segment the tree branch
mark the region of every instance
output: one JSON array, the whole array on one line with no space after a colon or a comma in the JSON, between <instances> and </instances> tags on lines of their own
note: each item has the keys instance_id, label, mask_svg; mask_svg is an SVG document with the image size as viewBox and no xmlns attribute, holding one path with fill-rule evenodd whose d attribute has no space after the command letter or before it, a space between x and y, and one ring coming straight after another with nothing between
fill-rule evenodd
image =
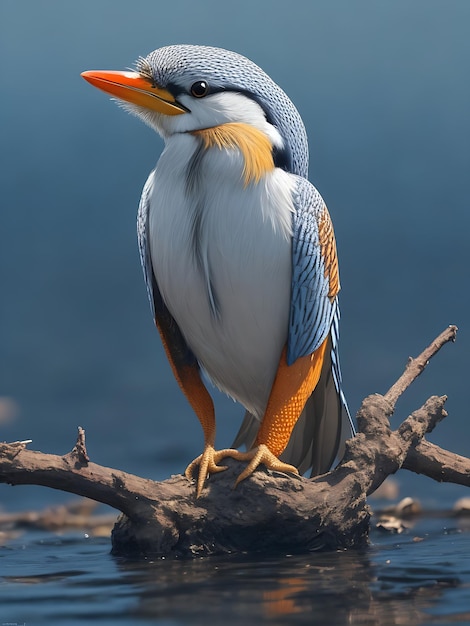
<instances>
[{"instance_id":1,"label":"tree branch","mask_svg":"<svg viewBox=\"0 0 470 626\"><path fill-rule=\"evenodd\" d=\"M52 455L26 449L24 442L15 442L11 444L0 443L0 482L16 485L25 484L41 485L87 497L115 508L125 513L134 513L141 508L146 509L150 506L143 495L149 486L156 484L152 481L85 461L81 447L84 437L84 430L80 428L76 446L71 452L63 456Z\"/></svg>"},{"instance_id":2,"label":"tree branch","mask_svg":"<svg viewBox=\"0 0 470 626\"><path fill-rule=\"evenodd\" d=\"M181 475L162 482L156 482L92 463L87 455L84 430L79 428L77 443L69 454L58 456L27 450L28 441L0 444L0 482L43 485L84 496L109 505L123 512L112 532L113 552L118 553L202 555L227 552L272 549L287 551L333 549L362 546L367 543L370 513L366 499L387 477L402 467L437 480L470 485L470 461L427 442L424 438L447 414L444 408L446 397L432 396L392 432L389 420L398 398L425 368L429 360L446 342L455 340L456 326L447 328L419 357L410 360L403 374L384 396L377 394L365 398L357 415L358 435L346 443L346 450L341 464L326 474L310 479L259 470L233 490L234 483L243 466L231 459L223 462L229 467L225 472L212 475L198 500L195 496L195 486Z\"/></svg>"},{"instance_id":3,"label":"tree branch","mask_svg":"<svg viewBox=\"0 0 470 626\"><path fill-rule=\"evenodd\" d=\"M405 371L386 393L384 396L394 409L398 399L404 392L424 370L433 356L448 342L455 342L458 328L454 325L450 325L417 357L414 359L410 356Z\"/></svg>"},{"instance_id":4,"label":"tree branch","mask_svg":"<svg viewBox=\"0 0 470 626\"><path fill-rule=\"evenodd\" d=\"M470 487L470 459L461 456L441 448L423 438L416 446L411 447L402 465L403 468L428 477L439 482L448 482L465 486Z\"/></svg>"}]
</instances>

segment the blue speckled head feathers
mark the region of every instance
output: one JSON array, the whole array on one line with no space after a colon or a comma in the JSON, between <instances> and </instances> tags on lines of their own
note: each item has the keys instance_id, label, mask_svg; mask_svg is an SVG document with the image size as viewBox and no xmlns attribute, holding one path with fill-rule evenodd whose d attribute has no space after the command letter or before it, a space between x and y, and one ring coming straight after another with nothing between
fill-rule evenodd
<instances>
[{"instance_id":1,"label":"blue speckled head feathers","mask_svg":"<svg viewBox=\"0 0 470 626\"><path fill-rule=\"evenodd\" d=\"M308 146L305 128L298 111L285 93L259 66L240 54L219 48L193 45L172 45L155 50L137 62L137 71L153 80L158 85L169 90L177 97L179 93L188 93L191 86L196 80L203 80L207 82L212 93L220 91L232 91L241 93L253 99L262 107L268 121L276 127L284 140L285 146L279 165L289 171L306 178L308 174Z\"/></svg>"}]
</instances>

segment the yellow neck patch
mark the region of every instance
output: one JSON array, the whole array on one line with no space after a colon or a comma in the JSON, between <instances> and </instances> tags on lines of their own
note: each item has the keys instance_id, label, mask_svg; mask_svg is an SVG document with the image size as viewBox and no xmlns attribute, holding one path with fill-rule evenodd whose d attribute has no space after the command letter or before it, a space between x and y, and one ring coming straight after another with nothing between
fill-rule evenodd
<instances>
[{"instance_id":1,"label":"yellow neck patch","mask_svg":"<svg viewBox=\"0 0 470 626\"><path fill-rule=\"evenodd\" d=\"M206 149L216 147L220 149L238 149L244 157L243 179L245 187L252 182L258 183L264 174L274 169L274 163L272 151L272 145L269 139L263 132L248 124L233 122L210 128L193 131L193 135L201 138Z\"/></svg>"}]
</instances>

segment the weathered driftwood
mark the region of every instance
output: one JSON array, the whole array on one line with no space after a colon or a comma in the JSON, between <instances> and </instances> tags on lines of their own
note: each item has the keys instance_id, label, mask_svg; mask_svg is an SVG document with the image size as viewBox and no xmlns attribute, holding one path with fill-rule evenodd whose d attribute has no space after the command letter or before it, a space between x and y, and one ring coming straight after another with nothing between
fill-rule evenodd
<instances>
[{"instance_id":1,"label":"weathered driftwood","mask_svg":"<svg viewBox=\"0 0 470 626\"><path fill-rule=\"evenodd\" d=\"M450 325L417 359L410 359L404 373L385 395L372 395L364 400L357 416L359 434L347 442L345 454L340 464L327 474L309 479L259 469L234 490L233 485L241 470L239 462L227 458L228 471L211 476L200 498L195 498L195 486L183 476L174 476L162 482L156 482L92 463L86 452L84 431L80 427L77 443L71 452L62 457L29 450L25 447L29 441L0 444L0 481L12 484L38 484L84 496L109 505L122 512L112 532L113 551L120 554L171 555L205 555L215 553L266 550L299 551L358 547L367 544L370 512L365 498L377 489L385 478L402 467L440 481L449 481L470 486L470 460L441 449L423 439L447 415L444 406L446 397L432 396L393 432L389 420L399 396L425 368L429 360L446 342L455 340L456 327Z\"/></svg>"}]
</instances>

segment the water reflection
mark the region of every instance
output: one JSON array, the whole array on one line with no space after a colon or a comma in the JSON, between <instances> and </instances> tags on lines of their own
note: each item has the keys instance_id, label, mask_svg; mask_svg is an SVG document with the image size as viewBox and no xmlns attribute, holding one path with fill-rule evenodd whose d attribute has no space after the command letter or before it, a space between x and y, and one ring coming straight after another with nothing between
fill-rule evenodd
<instances>
[{"instance_id":1,"label":"water reflection","mask_svg":"<svg viewBox=\"0 0 470 626\"><path fill-rule=\"evenodd\" d=\"M450 518L418 519L414 526L399 535L373 532L371 548L361 552L313 553L301 556L236 555L189 560L168 559L132 561L110 556L110 540L71 534L61 537L45 533L30 533L0 548L0 603L5 621L67 626L90 620L97 624L148 624L166 626L209 624L226 626L259 624L280 625L322 624L335 625L389 625L469 624L470 552L470 529L458 519Z\"/></svg>"},{"instance_id":2,"label":"water reflection","mask_svg":"<svg viewBox=\"0 0 470 626\"><path fill-rule=\"evenodd\" d=\"M195 561L172 561L164 560L147 563L144 568L141 563L120 562L119 566L126 578L140 589L137 615L142 618L170 619L180 623L250 624L254 623L287 624L319 623L326 624L399 624L420 623L429 616L425 611L433 605L445 589L459 586L460 582L457 576L443 576L433 568L424 567L408 572L402 560L399 567L387 569L384 574L371 559L370 551L269 558L264 556L254 560L250 557L214 558Z\"/></svg>"}]
</instances>

